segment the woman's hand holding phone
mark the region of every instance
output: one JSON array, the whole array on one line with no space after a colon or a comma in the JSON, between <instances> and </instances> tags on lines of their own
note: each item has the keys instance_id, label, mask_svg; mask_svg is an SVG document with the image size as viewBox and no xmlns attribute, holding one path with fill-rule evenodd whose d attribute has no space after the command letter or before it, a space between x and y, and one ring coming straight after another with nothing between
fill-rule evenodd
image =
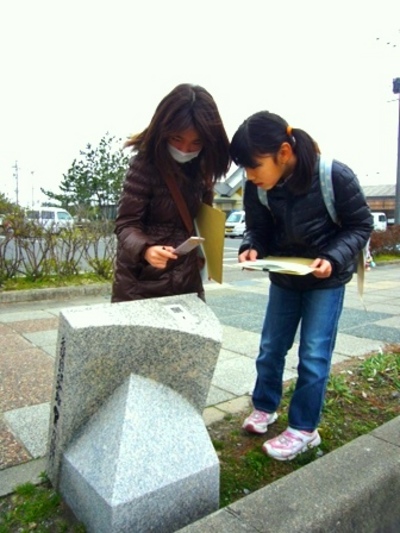
<instances>
[{"instance_id":1,"label":"woman's hand holding phone","mask_svg":"<svg viewBox=\"0 0 400 533\"><path fill-rule=\"evenodd\" d=\"M193 236L182 243L176 248L169 246L161 246L159 245L151 246L145 251L144 257L149 264L155 268L161 269L166 268L168 260L176 260L179 255L183 255L188 253L201 244L205 239L201 237Z\"/></svg>"},{"instance_id":2,"label":"woman's hand holding phone","mask_svg":"<svg viewBox=\"0 0 400 533\"><path fill-rule=\"evenodd\" d=\"M166 246L154 245L156 246L151 246L145 251L144 257L149 264L155 268L163 269L167 267L167 262L172 259L172 260L176 260L179 256L174 252L174 248L170 246Z\"/></svg>"},{"instance_id":3,"label":"woman's hand holding phone","mask_svg":"<svg viewBox=\"0 0 400 533\"><path fill-rule=\"evenodd\" d=\"M183 255L188 253L201 244L205 239L201 237L195 236L191 236L174 250L174 252L178 255Z\"/></svg>"}]
</instances>

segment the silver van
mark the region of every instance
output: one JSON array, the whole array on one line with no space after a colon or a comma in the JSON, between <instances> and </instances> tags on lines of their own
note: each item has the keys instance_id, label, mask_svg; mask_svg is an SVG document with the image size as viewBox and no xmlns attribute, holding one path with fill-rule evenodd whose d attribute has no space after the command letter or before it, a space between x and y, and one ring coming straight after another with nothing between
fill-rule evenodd
<instances>
[{"instance_id":1,"label":"silver van","mask_svg":"<svg viewBox=\"0 0 400 533\"><path fill-rule=\"evenodd\" d=\"M245 216L245 210L239 210L231 212L226 220L225 225L225 237L232 237L230 238L239 237L243 237L244 233L246 229Z\"/></svg>"}]
</instances>

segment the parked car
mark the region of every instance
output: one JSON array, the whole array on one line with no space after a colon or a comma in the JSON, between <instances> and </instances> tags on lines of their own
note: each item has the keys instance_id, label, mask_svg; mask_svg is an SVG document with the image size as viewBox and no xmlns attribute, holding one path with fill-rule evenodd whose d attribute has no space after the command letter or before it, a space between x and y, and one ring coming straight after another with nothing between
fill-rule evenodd
<instances>
[{"instance_id":1,"label":"parked car","mask_svg":"<svg viewBox=\"0 0 400 533\"><path fill-rule=\"evenodd\" d=\"M71 214L67 211L65 209L53 207L45 207L28 211L26 216L28 220L53 233L59 233L63 229L73 228L74 224L74 220Z\"/></svg>"},{"instance_id":2,"label":"parked car","mask_svg":"<svg viewBox=\"0 0 400 533\"><path fill-rule=\"evenodd\" d=\"M372 212L374 226L374 230L377 231L385 231L387 230L388 220L386 214L383 212Z\"/></svg>"},{"instance_id":3,"label":"parked car","mask_svg":"<svg viewBox=\"0 0 400 533\"><path fill-rule=\"evenodd\" d=\"M225 237L229 237L233 238L236 237L242 237L246 229L245 216L245 210L239 210L231 212L226 220L225 225Z\"/></svg>"}]
</instances>

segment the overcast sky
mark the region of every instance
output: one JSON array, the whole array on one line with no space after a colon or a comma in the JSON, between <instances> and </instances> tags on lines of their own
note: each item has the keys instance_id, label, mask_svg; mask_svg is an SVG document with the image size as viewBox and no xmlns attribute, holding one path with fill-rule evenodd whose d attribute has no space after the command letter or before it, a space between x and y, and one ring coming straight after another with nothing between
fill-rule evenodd
<instances>
[{"instance_id":1,"label":"overcast sky","mask_svg":"<svg viewBox=\"0 0 400 533\"><path fill-rule=\"evenodd\" d=\"M0 5L0 190L16 201L15 161L18 165L19 202L24 206L41 201L40 186L57 192L62 177L88 142L97 145L106 132L123 138L146 127L159 101L178 83L188 82L201 84L214 95L230 138L245 117L265 108L281 115L293 126L305 129L316 139L322 150L347 163L358 175L362 185L396 183L399 104L392 92L392 79L400 76L400 1L318 0L250 0L238 2L231 0L129 0L98 1L86 0L21 0L14 2L4 0Z\"/></svg>"}]
</instances>

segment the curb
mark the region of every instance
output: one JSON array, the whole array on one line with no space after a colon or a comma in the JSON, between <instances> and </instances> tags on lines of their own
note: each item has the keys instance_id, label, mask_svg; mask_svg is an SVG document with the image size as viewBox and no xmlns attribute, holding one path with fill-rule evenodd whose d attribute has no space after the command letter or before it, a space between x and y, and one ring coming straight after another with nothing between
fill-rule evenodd
<instances>
[{"instance_id":1,"label":"curb","mask_svg":"<svg viewBox=\"0 0 400 533\"><path fill-rule=\"evenodd\" d=\"M398 533L400 525L400 508L398 504L400 493L400 475L399 448L400 416L367 434L363 435L335 450L239 500L234 503L180 529L179 533L237 532L251 532L302 533L338 532L343 533Z\"/></svg>"},{"instance_id":2,"label":"curb","mask_svg":"<svg viewBox=\"0 0 400 533\"><path fill-rule=\"evenodd\" d=\"M13 493L16 487L29 482L33 484L37 485L43 482L41 474L45 472L47 464L47 457L42 458L33 459L24 463L6 468L0 471L0 497L3 497Z\"/></svg>"}]
</instances>

